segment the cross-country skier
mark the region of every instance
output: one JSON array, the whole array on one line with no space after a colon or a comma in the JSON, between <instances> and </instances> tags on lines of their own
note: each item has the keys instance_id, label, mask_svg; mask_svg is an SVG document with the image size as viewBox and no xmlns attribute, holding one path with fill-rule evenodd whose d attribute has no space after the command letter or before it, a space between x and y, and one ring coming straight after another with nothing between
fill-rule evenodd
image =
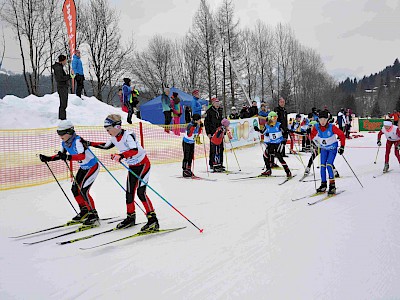
<instances>
[{"instance_id":1,"label":"cross-country skier","mask_svg":"<svg viewBox=\"0 0 400 300\"><path fill-rule=\"evenodd\" d=\"M277 113L272 111L268 116L268 120L262 132L256 125L254 129L264 135L264 143L266 144L266 148L264 152L263 157L265 163L266 169L261 175L266 176L271 176L272 172L271 167L273 162L273 158L276 156L279 161L284 169L288 177L292 177L291 172L282 156L283 150L286 144L286 139L283 138L285 133L282 127L280 122L276 122L278 117Z\"/></svg>"},{"instance_id":2,"label":"cross-country skier","mask_svg":"<svg viewBox=\"0 0 400 300\"><path fill-rule=\"evenodd\" d=\"M120 153L111 154L111 159L119 163L124 158L130 169L138 176L136 177L128 171L126 194L127 217L116 226L120 229L130 227L134 225L136 220L134 196L136 192L145 209L148 221L141 229L142 231L159 230L159 224L151 201L146 194L146 185L149 179L151 165L146 153L137 140L134 132L125 130L121 128L121 116L116 114L112 114L107 116L104 122L104 127L112 138L107 143L97 142L86 142L91 146L102 149L110 149L116 146Z\"/></svg>"},{"instance_id":3,"label":"cross-country skier","mask_svg":"<svg viewBox=\"0 0 400 300\"><path fill-rule=\"evenodd\" d=\"M185 134L183 138L182 147L183 145L183 154L184 156L182 164L183 173L183 177L190 177L194 176L194 175L191 169L193 159L194 155L196 137L200 135L202 131L204 125L201 121L201 116L198 114L193 114L191 122L187 126Z\"/></svg>"},{"instance_id":4,"label":"cross-country skier","mask_svg":"<svg viewBox=\"0 0 400 300\"><path fill-rule=\"evenodd\" d=\"M328 111L321 111L319 114L319 124L315 124L311 130L310 139L316 141L320 148L320 152L321 166L320 170L321 176L321 186L317 190L317 192L325 192L327 188L326 170L328 171L329 177L329 187L328 194L335 194L336 190L333 167L334 162L337 152L341 155L343 154L345 145L345 136L343 132L337 127L331 123L328 123L329 115ZM336 135L340 138L340 147L338 151L338 141Z\"/></svg>"},{"instance_id":5,"label":"cross-country skier","mask_svg":"<svg viewBox=\"0 0 400 300\"><path fill-rule=\"evenodd\" d=\"M377 145L381 147L381 137L384 133L385 135L387 140L386 144L385 161L383 172L385 173L388 172L389 168L389 157L392 145L394 145L395 149L394 151L395 155L398 160L398 161L400 165L400 156L399 152L400 148L400 129L389 120L385 120L383 124L384 125L380 131L379 130L378 136Z\"/></svg>"},{"instance_id":6,"label":"cross-country skier","mask_svg":"<svg viewBox=\"0 0 400 300\"><path fill-rule=\"evenodd\" d=\"M99 166L96 160L89 150L87 145L75 131L72 122L68 120L62 120L58 127L57 132L62 141L60 150L57 154L50 157L40 154L39 157L42 162L46 162L59 160L70 161L77 161L79 165L79 169L76 175L76 182L74 181L71 190L80 208L80 212L71 220L81 222L85 225L92 225L98 222L99 218L96 210L94 201L89 191L99 172Z\"/></svg>"},{"instance_id":7,"label":"cross-country skier","mask_svg":"<svg viewBox=\"0 0 400 300\"><path fill-rule=\"evenodd\" d=\"M218 127L215 132L212 136L210 140L210 147L211 151L210 152L214 153L213 159L215 160L212 163L214 172L223 172L225 171L225 167L223 165L223 159L222 161L224 146L223 148L224 141L224 137L227 133L229 139L233 139L230 131L229 130L230 121L228 119L224 118L221 122L221 126Z\"/></svg>"},{"instance_id":8,"label":"cross-country skier","mask_svg":"<svg viewBox=\"0 0 400 300\"><path fill-rule=\"evenodd\" d=\"M313 141L311 141L311 156L308 162L308 164L305 170L304 174L305 176L309 174L310 172L311 167L315 158L319 155L320 151L319 146ZM319 124L318 123L317 121L310 121L309 124L309 129L307 130L308 134L311 133L312 128L315 124ZM337 170L334 165L332 165L333 167L334 176L335 178L339 178L340 176Z\"/></svg>"}]
</instances>

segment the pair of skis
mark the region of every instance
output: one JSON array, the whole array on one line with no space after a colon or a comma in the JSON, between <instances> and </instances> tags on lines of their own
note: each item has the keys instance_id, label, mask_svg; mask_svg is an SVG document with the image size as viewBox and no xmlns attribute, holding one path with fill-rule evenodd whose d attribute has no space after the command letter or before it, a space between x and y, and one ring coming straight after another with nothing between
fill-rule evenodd
<instances>
[{"instance_id":1,"label":"pair of skis","mask_svg":"<svg viewBox=\"0 0 400 300\"><path fill-rule=\"evenodd\" d=\"M327 200L338 195L339 195L345 191L346 190L341 190L339 191L338 191L334 194L326 194L326 192L316 192L310 195L308 195L301 197L293 199L292 200L293 202L298 201L303 199L312 198L319 196L324 195L324 197L317 200L308 202L309 207L310 206Z\"/></svg>"},{"instance_id":2,"label":"pair of skis","mask_svg":"<svg viewBox=\"0 0 400 300\"><path fill-rule=\"evenodd\" d=\"M285 180L277 185L282 185L284 184L295 177L296 177L296 173L294 176L288 177L284 175L272 175L268 176L262 175L257 175L245 177L231 179L232 181L249 180L253 179L272 178L281 177L285 177Z\"/></svg>"},{"instance_id":3,"label":"pair of skis","mask_svg":"<svg viewBox=\"0 0 400 300\"><path fill-rule=\"evenodd\" d=\"M82 250L92 249L118 242L124 240L143 236L150 235L166 233L176 231L187 227L179 227L177 228L162 229L155 231L141 231L129 236L118 239L113 240L109 242L85 248L79 248ZM49 238L33 242L23 244L32 245L55 239L61 237L88 230L94 228L96 228L100 225L83 225L72 231ZM24 235L9 237L12 238L23 238L31 236L39 233L48 232L55 229L76 225L80 225L83 223L70 221L64 224L25 234ZM97 233L74 239L62 242L56 244L63 245L68 244L83 240L89 239L93 237L111 232L123 229L113 228L108 230ZM118 219L107 222L107 224L114 223L123 220L121 219ZM115 217L111 218L100 219L105 220L115 219ZM135 226L145 223L144 222L133 225Z\"/></svg>"}]
</instances>

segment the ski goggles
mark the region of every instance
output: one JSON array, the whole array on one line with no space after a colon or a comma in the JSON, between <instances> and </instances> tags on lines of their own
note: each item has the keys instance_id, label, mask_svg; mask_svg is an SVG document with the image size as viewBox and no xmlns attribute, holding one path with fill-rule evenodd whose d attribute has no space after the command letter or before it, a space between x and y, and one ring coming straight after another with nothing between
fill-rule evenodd
<instances>
[{"instance_id":1,"label":"ski goggles","mask_svg":"<svg viewBox=\"0 0 400 300\"><path fill-rule=\"evenodd\" d=\"M57 130L57 134L60 136L62 136L66 134L71 134L71 130L72 131L69 127L69 129L59 130Z\"/></svg>"}]
</instances>

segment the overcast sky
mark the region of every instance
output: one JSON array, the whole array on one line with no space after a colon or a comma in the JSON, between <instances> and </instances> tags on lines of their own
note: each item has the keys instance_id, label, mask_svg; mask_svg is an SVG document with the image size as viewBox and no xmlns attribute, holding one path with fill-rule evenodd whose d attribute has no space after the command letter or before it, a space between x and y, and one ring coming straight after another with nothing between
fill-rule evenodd
<instances>
[{"instance_id":1,"label":"overcast sky","mask_svg":"<svg viewBox=\"0 0 400 300\"><path fill-rule=\"evenodd\" d=\"M292 26L296 36L302 44L316 49L321 55L329 73L339 79L355 76L359 77L377 72L389 65L400 55L400 0L251 0L234 0L236 15L240 20L241 27L253 27L258 18L268 24L274 25L279 22L288 23ZM152 35L158 33L171 38L183 36L191 26L193 16L200 4L200 0L110 0L117 9L121 10L120 23L122 36L128 38L133 35L139 49L143 49ZM9 31L6 31L7 46L6 57L19 57L17 45L13 41ZM14 59L5 59L4 68L14 71L18 71L22 69L20 60ZM215 10L223 0L210 0L211 9Z\"/></svg>"}]
</instances>

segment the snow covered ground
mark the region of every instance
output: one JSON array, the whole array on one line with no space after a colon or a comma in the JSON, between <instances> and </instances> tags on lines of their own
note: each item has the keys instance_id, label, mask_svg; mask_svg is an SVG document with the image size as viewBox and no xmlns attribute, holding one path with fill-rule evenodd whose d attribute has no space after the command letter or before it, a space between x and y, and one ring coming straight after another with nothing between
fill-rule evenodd
<instances>
[{"instance_id":1,"label":"snow covered ground","mask_svg":"<svg viewBox=\"0 0 400 300\"><path fill-rule=\"evenodd\" d=\"M152 166L150 185L162 195L199 227L205 230L201 233L150 190L149 193L163 228L187 226L186 229L163 235L142 237L91 250L78 249L135 233L137 227L106 234L72 244L60 246L57 242L102 231L114 225L105 223L99 228L31 246L21 244L69 231L69 228L24 239L11 239L7 237L25 233L64 223L75 214L56 183L35 187L0 192L2 207L0 211L0 299L125 299L129 298L154 299L400 299L400 261L397 256L400 250L399 219L400 206L398 193L400 170L398 163L391 156L391 172L377 178L372 177L383 169L383 148L379 154L378 164L373 165L377 148L355 148L354 147L375 147L376 133L362 133L365 137L349 140L344 154L365 187L360 186L342 157L337 156L335 164L343 178L337 180L337 188L345 193L313 206L307 206L307 198L293 203L291 199L313 193L314 182L299 183L298 179L304 170L299 160L291 155L286 161L298 176L282 186L277 185L283 178L270 178L236 181L232 179L260 173L263 165L260 146L235 151L243 172L236 174L209 174L216 182L176 178L181 172L180 163ZM100 217L125 216L125 203L123 192L107 173L101 172L93 186L92 192ZM204 160L196 161L195 174L207 178ZM233 172L238 169L233 153L228 153L228 166ZM126 171L113 172L119 181L125 183ZM64 181L62 185L72 200L70 182ZM139 222L145 222L145 216L137 209ZM301 157L308 161L308 154ZM284 174L278 170L275 174Z\"/></svg>"}]
</instances>

